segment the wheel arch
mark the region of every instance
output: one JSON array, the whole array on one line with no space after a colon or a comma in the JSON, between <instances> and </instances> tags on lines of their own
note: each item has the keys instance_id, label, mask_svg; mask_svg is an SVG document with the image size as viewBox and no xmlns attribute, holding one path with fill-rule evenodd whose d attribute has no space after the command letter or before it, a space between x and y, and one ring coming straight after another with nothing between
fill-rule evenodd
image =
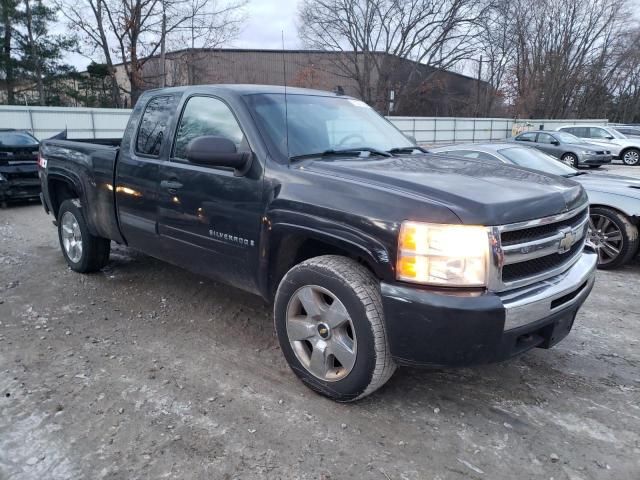
<instances>
[{"instance_id":1,"label":"wheel arch","mask_svg":"<svg viewBox=\"0 0 640 480\"><path fill-rule=\"evenodd\" d=\"M82 201L84 196L81 184L70 177L59 174L49 175L47 179L47 188L51 205L50 205L53 216L57 220L60 207L63 202L69 199L78 198Z\"/></svg>"},{"instance_id":2,"label":"wheel arch","mask_svg":"<svg viewBox=\"0 0 640 480\"><path fill-rule=\"evenodd\" d=\"M308 259L324 255L341 255L352 259L363 265L372 272L377 279L388 279L393 273L393 269L388 252L382 245L364 236L360 237L350 238L353 232L340 234L336 232L332 233L314 228L288 224L273 225L269 235L269 241L263 259L261 289L265 297L272 300L279 283L286 273L294 266Z\"/></svg>"}]
</instances>

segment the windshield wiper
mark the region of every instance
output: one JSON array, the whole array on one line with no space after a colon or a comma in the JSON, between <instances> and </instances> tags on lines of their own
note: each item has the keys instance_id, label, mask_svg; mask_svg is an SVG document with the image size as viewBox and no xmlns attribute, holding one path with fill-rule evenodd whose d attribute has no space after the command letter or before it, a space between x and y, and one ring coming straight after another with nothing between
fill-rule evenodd
<instances>
[{"instance_id":1,"label":"windshield wiper","mask_svg":"<svg viewBox=\"0 0 640 480\"><path fill-rule=\"evenodd\" d=\"M388 153L393 154L410 153L410 154L417 150L418 151L422 153L429 153L428 150L418 146L413 146L411 147L398 147L387 150Z\"/></svg>"},{"instance_id":2,"label":"windshield wiper","mask_svg":"<svg viewBox=\"0 0 640 480\"><path fill-rule=\"evenodd\" d=\"M386 157L391 157L392 154L378 149L367 147L356 147L358 148L336 149L331 149L321 152L291 156L289 161L295 161L303 159L318 157L340 156L364 152L368 153L367 157L371 155L376 155Z\"/></svg>"},{"instance_id":3,"label":"windshield wiper","mask_svg":"<svg viewBox=\"0 0 640 480\"><path fill-rule=\"evenodd\" d=\"M577 176L584 175L588 174L590 172L586 172L579 171L575 172L565 175L565 177L569 178Z\"/></svg>"}]
</instances>

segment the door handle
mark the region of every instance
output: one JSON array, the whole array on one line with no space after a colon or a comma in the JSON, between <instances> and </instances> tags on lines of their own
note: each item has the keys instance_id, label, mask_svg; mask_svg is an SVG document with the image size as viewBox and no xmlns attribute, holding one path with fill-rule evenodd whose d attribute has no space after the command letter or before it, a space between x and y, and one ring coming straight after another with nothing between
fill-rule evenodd
<instances>
[{"instance_id":1,"label":"door handle","mask_svg":"<svg viewBox=\"0 0 640 480\"><path fill-rule=\"evenodd\" d=\"M176 190L181 188L184 185L180 183L180 182L172 180L164 180L160 182L161 189L162 188L168 189L170 193L175 193Z\"/></svg>"}]
</instances>

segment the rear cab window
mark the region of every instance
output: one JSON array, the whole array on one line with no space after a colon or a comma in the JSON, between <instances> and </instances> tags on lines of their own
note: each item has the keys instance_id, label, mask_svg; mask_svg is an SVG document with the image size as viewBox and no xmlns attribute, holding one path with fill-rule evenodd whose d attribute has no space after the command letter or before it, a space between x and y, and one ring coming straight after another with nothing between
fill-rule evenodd
<instances>
[{"instance_id":1,"label":"rear cab window","mask_svg":"<svg viewBox=\"0 0 640 480\"><path fill-rule=\"evenodd\" d=\"M152 98L146 105L140 122L136 139L135 150L137 154L156 158L159 156L163 141L166 136L167 127L174 112L174 97L167 95Z\"/></svg>"}]
</instances>

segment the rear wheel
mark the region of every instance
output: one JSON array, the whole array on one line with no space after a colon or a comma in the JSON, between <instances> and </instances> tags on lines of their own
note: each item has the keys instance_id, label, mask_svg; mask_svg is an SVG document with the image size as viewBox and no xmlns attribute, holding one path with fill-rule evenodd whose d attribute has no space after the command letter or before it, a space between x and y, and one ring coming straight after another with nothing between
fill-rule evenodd
<instances>
[{"instance_id":1,"label":"rear wheel","mask_svg":"<svg viewBox=\"0 0 640 480\"><path fill-rule=\"evenodd\" d=\"M78 199L65 200L61 205L58 214L58 231L60 244L64 257L72 270L82 273L87 273L99 270L107 264L110 251L110 241L106 239L92 235L89 231L80 203Z\"/></svg>"},{"instance_id":2,"label":"rear wheel","mask_svg":"<svg viewBox=\"0 0 640 480\"><path fill-rule=\"evenodd\" d=\"M395 370L395 364L392 360L386 336L383 311L378 281L365 267L346 257L327 255L308 260L292 268L282 280L277 290L274 311L275 327L284 356L294 373L309 387L317 392L334 400L345 402L357 400L368 395L385 384Z\"/></svg>"},{"instance_id":3,"label":"rear wheel","mask_svg":"<svg viewBox=\"0 0 640 480\"><path fill-rule=\"evenodd\" d=\"M625 165L634 166L640 164L640 150L633 148L631 148L624 151L622 155L622 160Z\"/></svg>"},{"instance_id":4,"label":"rear wheel","mask_svg":"<svg viewBox=\"0 0 640 480\"><path fill-rule=\"evenodd\" d=\"M571 153L565 153L561 158L562 161L570 166L575 167L573 168L578 168L579 164L578 158L575 154Z\"/></svg>"},{"instance_id":5,"label":"rear wheel","mask_svg":"<svg viewBox=\"0 0 640 480\"><path fill-rule=\"evenodd\" d=\"M640 241L637 227L630 223L627 217L615 210L604 207L592 207L590 212L589 225L589 239L595 247L598 254L598 269L611 269L619 267L630 261L637 252Z\"/></svg>"}]
</instances>

